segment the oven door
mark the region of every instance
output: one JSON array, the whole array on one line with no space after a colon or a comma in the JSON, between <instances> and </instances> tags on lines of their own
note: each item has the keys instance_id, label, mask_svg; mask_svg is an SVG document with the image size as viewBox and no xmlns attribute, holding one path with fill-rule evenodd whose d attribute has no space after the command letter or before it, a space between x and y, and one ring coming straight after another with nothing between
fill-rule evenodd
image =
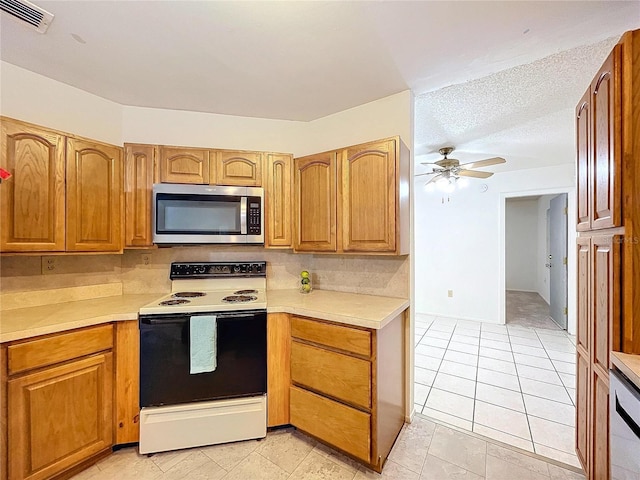
<instances>
[{"instance_id":1,"label":"oven door","mask_svg":"<svg viewBox=\"0 0 640 480\"><path fill-rule=\"evenodd\" d=\"M208 400L252 396L266 393L266 310L246 310L233 312L214 313L141 315L139 319L140 335L140 407L180 404ZM217 315L217 366L214 372L190 374L190 317L199 315Z\"/></svg>"}]
</instances>

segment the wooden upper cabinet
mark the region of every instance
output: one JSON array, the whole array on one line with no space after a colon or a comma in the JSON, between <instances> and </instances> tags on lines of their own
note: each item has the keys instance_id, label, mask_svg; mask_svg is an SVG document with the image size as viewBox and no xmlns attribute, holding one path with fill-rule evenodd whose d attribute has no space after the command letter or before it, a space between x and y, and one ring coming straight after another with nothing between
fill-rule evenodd
<instances>
[{"instance_id":1,"label":"wooden upper cabinet","mask_svg":"<svg viewBox=\"0 0 640 480\"><path fill-rule=\"evenodd\" d=\"M122 251L122 148L110 145L71 137L67 139L67 251Z\"/></svg>"},{"instance_id":2,"label":"wooden upper cabinet","mask_svg":"<svg viewBox=\"0 0 640 480\"><path fill-rule=\"evenodd\" d=\"M266 225L265 248L291 248L293 244L292 239L292 182L293 160L291 155L285 154L271 154L265 154L264 186L265 190L266 216Z\"/></svg>"},{"instance_id":3,"label":"wooden upper cabinet","mask_svg":"<svg viewBox=\"0 0 640 480\"><path fill-rule=\"evenodd\" d=\"M336 194L337 152L327 152L295 159L294 163L294 179L295 191L294 195L295 213L295 231L294 248L298 251L320 251L333 252L337 251Z\"/></svg>"},{"instance_id":4,"label":"wooden upper cabinet","mask_svg":"<svg viewBox=\"0 0 640 480\"><path fill-rule=\"evenodd\" d=\"M576 107L577 163L577 231L586 231L591 229L591 213L590 209L591 185L590 171L592 170L591 120L590 115L591 95L591 91L589 88Z\"/></svg>"},{"instance_id":5,"label":"wooden upper cabinet","mask_svg":"<svg viewBox=\"0 0 640 480\"><path fill-rule=\"evenodd\" d=\"M621 46L617 45L604 63L591 85L592 98L591 111L593 158L592 162L591 199L591 229L600 229L621 226L621 137L619 133L621 129L621 99L620 76Z\"/></svg>"},{"instance_id":6,"label":"wooden upper cabinet","mask_svg":"<svg viewBox=\"0 0 640 480\"><path fill-rule=\"evenodd\" d=\"M166 183L177 183L206 184L210 184L210 176L209 151L204 149L181 147L169 147L161 146L159 149L160 177L160 181Z\"/></svg>"},{"instance_id":7,"label":"wooden upper cabinet","mask_svg":"<svg viewBox=\"0 0 640 480\"><path fill-rule=\"evenodd\" d=\"M139 145L125 144L125 167L124 178L125 200L125 247L144 247L153 245L152 232L152 187L157 176L155 171L156 165L157 147L152 145Z\"/></svg>"},{"instance_id":8,"label":"wooden upper cabinet","mask_svg":"<svg viewBox=\"0 0 640 480\"><path fill-rule=\"evenodd\" d=\"M219 150L211 153L213 158L215 154L215 176L212 171L210 183L220 185L243 186L262 186L262 152L245 152L235 151Z\"/></svg>"},{"instance_id":9,"label":"wooden upper cabinet","mask_svg":"<svg viewBox=\"0 0 640 480\"><path fill-rule=\"evenodd\" d=\"M0 192L0 220L1 224L0 251L5 252L38 251L65 251L65 137L58 133L2 117L2 150L0 154L0 166L12 174L11 178L3 182Z\"/></svg>"},{"instance_id":10,"label":"wooden upper cabinet","mask_svg":"<svg viewBox=\"0 0 640 480\"><path fill-rule=\"evenodd\" d=\"M373 143L345 149L342 153L340 173L342 185L340 224L342 228L342 247L344 251L393 252L396 248L396 143L393 139L379 143Z\"/></svg>"}]
</instances>

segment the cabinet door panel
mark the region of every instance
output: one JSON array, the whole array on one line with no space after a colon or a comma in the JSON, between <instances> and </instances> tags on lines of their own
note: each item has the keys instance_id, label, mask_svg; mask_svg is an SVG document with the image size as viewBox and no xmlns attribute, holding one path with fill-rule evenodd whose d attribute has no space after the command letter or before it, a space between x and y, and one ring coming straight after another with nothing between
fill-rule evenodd
<instances>
[{"instance_id":1,"label":"cabinet door panel","mask_svg":"<svg viewBox=\"0 0 640 480\"><path fill-rule=\"evenodd\" d=\"M371 408L371 363L368 361L293 341L291 347L291 381L318 392L363 408Z\"/></svg>"},{"instance_id":2,"label":"cabinet door panel","mask_svg":"<svg viewBox=\"0 0 640 480\"><path fill-rule=\"evenodd\" d=\"M170 183L208 184L210 181L209 166L209 151L201 149L192 149L183 147L179 148L165 147L161 146L159 149L160 165L160 182Z\"/></svg>"},{"instance_id":3,"label":"cabinet door panel","mask_svg":"<svg viewBox=\"0 0 640 480\"><path fill-rule=\"evenodd\" d=\"M593 449L592 455L591 478L598 479L608 479L609 478L609 384L608 375L601 371L597 367L592 370L592 400L591 431L592 433L591 442Z\"/></svg>"},{"instance_id":4,"label":"cabinet door panel","mask_svg":"<svg viewBox=\"0 0 640 480\"><path fill-rule=\"evenodd\" d=\"M298 251L337 251L336 196L336 152L330 152L302 158L294 159L295 183L295 227L296 231L294 248Z\"/></svg>"},{"instance_id":5,"label":"cabinet door panel","mask_svg":"<svg viewBox=\"0 0 640 480\"><path fill-rule=\"evenodd\" d=\"M9 480L35 480L46 479L82 461L92 455L112 447L112 395L112 354L108 353L94 356L11 380L8 387L9 409L12 413L9 419Z\"/></svg>"},{"instance_id":6,"label":"cabinet door panel","mask_svg":"<svg viewBox=\"0 0 640 480\"><path fill-rule=\"evenodd\" d=\"M609 353L612 349L618 351L620 343L620 295L619 280L620 258L620 236L607 235L593 237L592 242L593 247L592 270L592 307L593 311L592 332L592 344L591 353L594 366L599 366L603 371L607 372L609 368Z\"/></svg>"},{"instance_id":7,"label":"cabinet door panel","mask_svg":"<svg viewBox=\"0 0 640 480\"><path fill-rule=\"evenodd\" d=\"M124 179L125 199L125 247L140 247L153 245L151 226L152 226L152 187L154 182L157 148L152 145L125 145L125 175Z\"/></svg>"},{"instance_id":8,"label":"cabinet door panel","mask_svg":"<svg viewBox=\"0 0 640 480\"><path fill-rule=\"evenodd\" d=\"M591 121L591 113L590 109L591 101L591 91L589 88L578 104L576 111L577 159L577 231L588 231L591 227L590 199L591 195L590 189L591 179L589 173L592 169Z\"/></svg>"},{"instance_id":9,"label":"cabinet door panel","mask_svg":"<svg viewBox=\"0 0 640 480\"><path fill-rule=\"evenodd\" d=\"M396 236L396 156L395 141L391 140L382 143L365 145L348 149L343 154L341 163L342 205L340 223L342 227L344 251L394 251Z\"/></svg>"},{"instance_id":10,"label":"cabinet door panel","mask_svg":"<svg viewBox=\"0 0 640 480\"><path fill-rule=\"evenodd\" d=\"M122 150L118 147L72 138L67 139L67 242L66 249L72 251L120 251L122 244L121 232L122 225Z\"/></svg>"},{"instance_id":11,"label":"cabinet door panel","mask_svg":"<svg viewBox=\"0 0 640 480\"><path fill-rule=\"evenodd\" d=\"M210 182L220 185L245 186L261 186L262 182L262 154L258 152L217 151L215 154L216 161L215 174L215 181Z\"/></svg>"},{"instance_id":12,"label":"cabinet door panel","mask_svg":"<svg viewBox=\"0 0 640 480\"><path fill-rule=\"evenodd\" d=\"M293 386L290 388L291 410L291 423L302 430L330 444L367 462L370 461L371 438L370 415L355 409L323 397Z\"/></svg>"},{"instance_id":13,"label":"cabinet door panel","mask_svg":"<svg viewBox=\"0 0 640 480\"><path fill-rule=\"evenodd\" d=\"M114 324L116 341L115 356L115 397L116 401L115 416L115 444L135 443L139 441L139 415L140 411L139 396L139 353L140 337L137 319L132 321L119 321Z\"/></svg>"},{"instance_id":14,"label":"cabinet door panel","mask_svg":"<svg viewBox=\"0 0 640 480\"><path fill-rule=\"evenodd\" d=\"M619 134L621 127L620 113L621 111L620 82L619 78L620 46L617 45L596 76L591 88L593 101L591 112L593 129L592 194L592 229L599 229L621 226L621 140Z\"/></svg>"},{"instance_id":15,"label":"cabinet door panel","mask_svg":"<svg viewBox=\"0 0 640 480\"><path fill-rule=\"evenodd\" d=\"M8 119L2 119L2 149L0 160L0 166L11 173L12 177L3 183L0 193L2 206L0 210L1 232L0 251L65 251L65 194L64 190L65 176L65 137L59 134Z\"/></svg>"},{"instance_id":16,"label":"cabinet door panel","mask_svg":"<svg viewBox=\"0 0 640 480\"><path fill-rule=\"evenodd\" d=\"M292 159L291 155L267 154L265 161L266 176L265 189L266 213L266 240L265 244L266 248L283 247L292 248L292 230L291 225L293 220L292 215Z\"/></svg>"},{"instance_id":17,"label":"cabinet door panel","mask_svg":"<svg viewBox=\"0 0 640 480\"><path fill-rule=\"evenodd\" d=\"M577 295L578 299L577 308L577 345L583 348L585 352L589 352L591 348L590 336L591 328L590 314L591 315L590 295L591 287L590 281L591 259L590 237L577 237Z\"/></svg>"},{"instance_id":18,"label":"cabinet door panel","mask_svg":"<svg viewBox=\"0 0 640 480\"><path fill-rule=\"evenodd\" d=\"M291 343L289 314L283 313L269 313L267 319L268 324L267 333L267 409L267 427L290 424L289 414L290 410L289 404L290 368L290 357Z\"/></svg>"},{"instance_id":19,"label":"cabinet door panel","mask_svg":"<svg viewBox=\"0 0 640 480\"><path fill-rule=\"evenodd\" d=\"M586 474L588 475L590 458L589 454L590 426L590 397L589 393L590 389L590 363L589 354L578 348L577 355L577 376L576 405L576 452Z\"/></svg>"}]
</instances>

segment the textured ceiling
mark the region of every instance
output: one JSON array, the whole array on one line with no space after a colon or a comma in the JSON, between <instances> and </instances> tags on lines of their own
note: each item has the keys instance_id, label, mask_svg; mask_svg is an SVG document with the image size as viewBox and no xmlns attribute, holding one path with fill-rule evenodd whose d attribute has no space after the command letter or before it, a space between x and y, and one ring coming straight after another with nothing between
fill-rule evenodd
<instances>
[{"instance_id":1,"label":"textured ceiling","mask_svg":"<svg viewBox=\"0 0 640 480\"><path fill-rule=\"evenodd\" d=\"M415 117L415 153L417 162L432 161L442 157L436 152L441 146L452 145L457 148L453 155L463 163L493 156L501 156L507 159L507 163L486 170L495 171L539 167L575 161L574 109L595 74L619 38L615 37L591 45L575 48L523 65L512 68L478 79L421 95L416 98ZM418 166L416 172L430 171L430 167Z\"/></svg>"}]
</instances>

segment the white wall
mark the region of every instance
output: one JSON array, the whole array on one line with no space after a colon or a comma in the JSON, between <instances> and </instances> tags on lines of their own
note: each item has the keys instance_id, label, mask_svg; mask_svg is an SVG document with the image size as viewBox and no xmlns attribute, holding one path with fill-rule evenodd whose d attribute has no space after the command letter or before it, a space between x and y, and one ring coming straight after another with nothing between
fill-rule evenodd
<instances>
[{"instance_id":1,"label":"white wall","mask_svg":"<svg viewBox=\"0 0 640 480\"><path fill-rule=\"evenodd\" d=\"M122 144L122 106L118 104L5 62L0 62L0 114L6 116L70 133L109 143Z\"/></svg>"},{"instance_id":2,"label":"white wall","mask_svg":"<svg viewBox=\"0 0 640 480\"><path fill-rule=\"evenodd\" d=\"M425 179L416 179L415 198L415 262L416 274L415 285L416 311L421 313L499 323L504 323L505 259L505 204L508 197L569 192L569 218L575 218L574 164L565 164L558 166L534 169L501 172L486 180L472 181L469 187L447 196L432 192L425 192L422 187ZM570 331L575 322L575 310L570 308L575 302L575 276L569 275L569 317ZM569 248L569 271L575 271L575 251ZM575 244L575 234L570 227L569 245ZM447 290L454 290L453 298L447 298ZM489 187L485 193L481 191L482 183Z\"/></svg>"},{"instance_id":3,"label":"white wall","mask_svg":"<svg viewBox=\"0 0 640 480\"><path fill-rule=\"evenodd\" d=\"M536 291L538 248L539 239L538 234L538 199L524 199L514 198L506 200L505 219L505 235L506 257L505 269L506 281L506 289L531 292Z\"/></svg>"}]
</instances>

